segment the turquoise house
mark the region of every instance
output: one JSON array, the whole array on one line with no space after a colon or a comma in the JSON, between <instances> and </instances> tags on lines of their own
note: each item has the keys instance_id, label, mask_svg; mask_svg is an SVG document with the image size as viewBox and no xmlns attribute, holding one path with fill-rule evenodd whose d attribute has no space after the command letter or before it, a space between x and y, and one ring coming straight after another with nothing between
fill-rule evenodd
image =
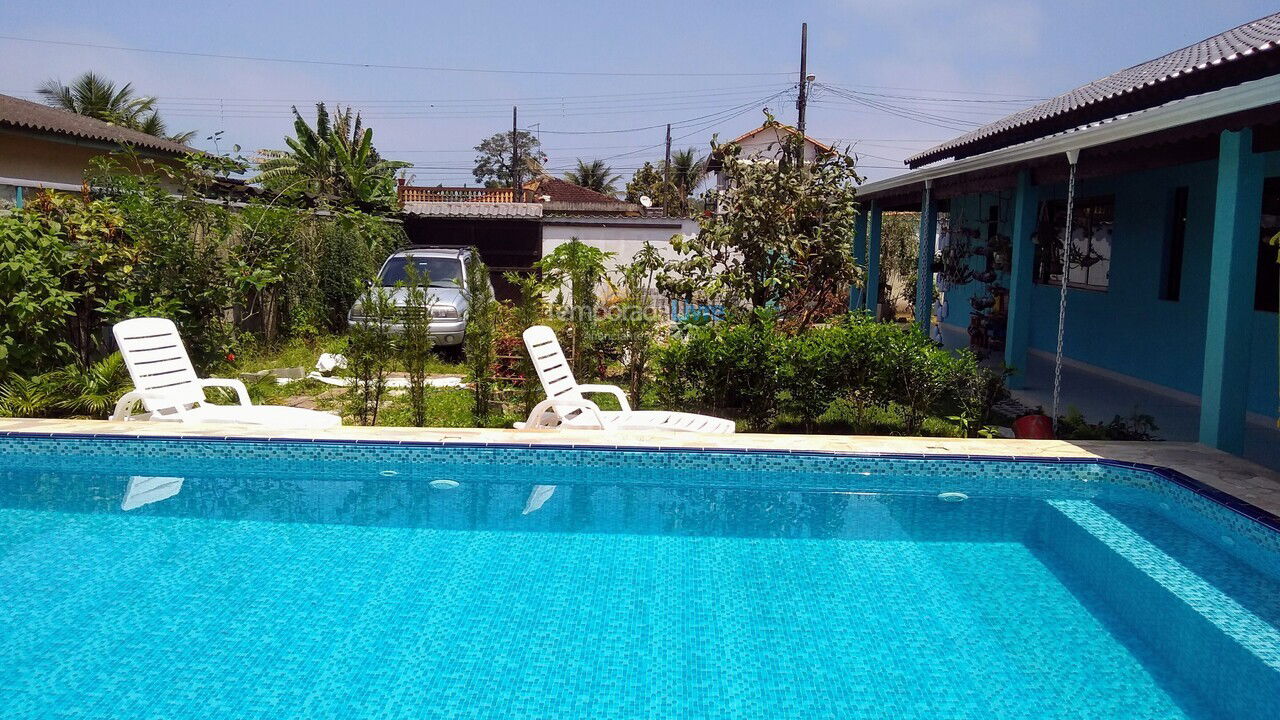
<instances>
[{"instance_id":1,"label":"turquoise house","mask_svg":"<svg viewBox=\"0 0 1280 720\"><path fill-rule=\"evenodd\" d=\"M1073 376L1074 390L1064 381L1063 396L1080 391L1081 378L1094 377L1102 388L1131 387L1152 397L1172 398L1193 408L1193 440L1273 465L1280 463L1280 433L1276 433L1280 280L1277 249L1268 243L1280 227L1280 12L1082 86L907 159L908 173L862 186L866 212L855 242L855 256L866 262L870 287L878 287L880 229L883 212L920 211L921 282L917 286L916 319L953 344L969 344L1013 367L1012 387L1047 389L1058 352L1060 317L1062 367ZM853 305L868 307L867 293L854 292Z\"/></svg>"}]
</instances>

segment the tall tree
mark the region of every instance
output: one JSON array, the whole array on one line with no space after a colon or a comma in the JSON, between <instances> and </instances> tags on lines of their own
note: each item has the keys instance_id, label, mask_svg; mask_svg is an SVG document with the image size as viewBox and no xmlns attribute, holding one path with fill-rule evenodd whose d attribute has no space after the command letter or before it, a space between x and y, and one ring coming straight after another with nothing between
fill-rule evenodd
<instances>
[{"instance_id":1,"label":"tall tree","mask_svg":"<svg viewBox=\"0 0 1280 720\"><path fill-rule=\"evenodd\" d=\"M632 178L627 184L625 190L625 198L627 202L640 203L640 197L647 197L654 203L658 205L665 205L670 195L669 188L664 182L662 171L650 162L645 162L643 166L635 171Z\"/></svg>"},{"instance_id":2,"label":"tall tree","mask_svg":"<svg viewBox=\"0 0 1280 720\"><path fill-rule=\"evenodd\" d=\"M288 150L259 150L258 173L252 180L271 190L290 196L307 195L321 202L375 209L389 209L396 203L395 173L411 163L385 160L379 154L372 144L373 130L363 126L360 114L338 108L332 118L323 103L318 103L315 128L311 127L294 106L295 137L285 139Z\"/></svg>"},{"instance_id":3,"label":"tall tree","mask_svg":"<svg viewBox=\"0 0 1280 720\"><path fill-rule=\"evenodd\" d=\"M511 165L512 155L512 137L510 131L495 134L484 140L474 148L477 153L473 174L477 182L482 183L489 187L510 187L514 183ZM543 165L547 160L547 156L541 149L540 141L533 134L526 131L517 131L516 138L522 169L522 178L530 179L543 173Z\"/></svg>"},{"instance_id":4,"label":"tall tree","mask_svg":"<svg viewBox=\"0 0 1280 720\"><path fill-rule=\"evenodd\" d=\"M120 86L101 75L88 71L77 77L67 86L59 80L49 79L37 88L37 93L42 96L47 105L94 118L120 126L182 143L187 142L196 132L191 131L170 135L156 108L156 97L138 95L130 82Z\"/></svg>"},{"instance_id":5,"label":"tall tree","mask_svg":"<svg viewBox=\"0 0 1280 720\"><path fill-rule=\"evenodd\" d=\"M670 296L718 301L735 309L772 309L797 326L806 326L845 306L849 286L859 280L862 271L854 264L849 242L859 210L855 191L860 180L853 157L837 152L822 153L811 162L802 164L803 140L798 136L787 136L780 159L772 162L738 162L742 148L732 143L719 147L730 182L724 191L707 196L720 210L700 219L700 233L687 238L677 234L670 243L679 257L665 268L657 286ZM769 115L765 127L779 124Z\"/></svg>"},{"instance_id":6,"label":"tall tree","mask_svg":"<svg viewBox=\"0 0 1280 720\"><path fill-rule=\"evenodd\" d=\"M613 195L616 191L616 183L621 179L620 175L614 174L611 168L601 160L593 160L589 164L578 158L576 169L565 173L565 178L568 182L608 195Z\"/></svg>"},{"instance_id":7,"label":"tall tree","mask_svg":"<svg viewBox=\"0 0 1280 720\"><path fill-rule=\"evenodd\" d=\"M671 181L686 198L691 196L707 175L707 166L705 158L700 158L693 147L674 152L672 156L670 172Z\"/></svg>"}]
</instances>

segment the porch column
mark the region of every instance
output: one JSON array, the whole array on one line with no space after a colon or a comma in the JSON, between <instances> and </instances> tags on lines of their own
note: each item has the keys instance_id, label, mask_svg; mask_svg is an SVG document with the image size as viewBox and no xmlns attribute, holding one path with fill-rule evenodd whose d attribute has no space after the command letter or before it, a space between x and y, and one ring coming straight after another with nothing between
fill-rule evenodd
<instances>
[{"instance_id":1,"label":"porch column","mask_svg":"<svg viewBox=\"0 0 1280 720\"><path fill-rule=\"evenodd\" d=\"M933 297L932 264L936 239L936 206L932 198L931 181L926 180L923 194L918 246L917 287L915 309L915 320L924 333L929 334Z\"/></svg>"},{"instance_id":2,"label":"porch column","mask_svg":"<svg viewBox=\"0 0 1280 720\"><path fill-rule=\"evenodd\" d=\"M1031 184L1030 170L1024 169L1018 173L1012 209L1010 286L1004 364L1015 370L1008 380L1008 387L1020 388L1025 386L1029 340L1034 250L1032 238L1036 223L1038 202L1037 189Z\"/></svg>"},{"instance_id":3,"label":"porch column","mask_svg":"<svg viewBox=\"0 0 1280 720\"><path fill-rule=\"evenodd\" d=\"M1243 452L1251 330L1263 176L1260 158L1252 152L1252 130L1221 132L1209 274L1209 292L1206 324L1199 438L1202 443L1236 454Z\"/></svg>"},{"instance_id":4,"label":"porch column","mask_svg":"<svg viewBox=\"0 0 1280 720\"><path fill-rule=\"evenodd\" d=\"M854 234L852 244L852 255L855 265L866 268L865 246L867 233L867 211L865 207L859 212L855 221ZM849 311L855 311L864 306L864 299L866 295L865 288L860 288L856 285L851 285L849 292Z\"/></svg>"},{"instance_id":5,"label":"porch column","mask_svg":"<svg viewBox=\"0 0 1280 720\"><path fill-rule=\"evenodd\" d=\"M881 240L882 210L875 200L870 202L868 223L867 258L867 267L864 305L874 316L878 316L878 305L880 278L881 254Z\"/></svg>"}]
</instances>

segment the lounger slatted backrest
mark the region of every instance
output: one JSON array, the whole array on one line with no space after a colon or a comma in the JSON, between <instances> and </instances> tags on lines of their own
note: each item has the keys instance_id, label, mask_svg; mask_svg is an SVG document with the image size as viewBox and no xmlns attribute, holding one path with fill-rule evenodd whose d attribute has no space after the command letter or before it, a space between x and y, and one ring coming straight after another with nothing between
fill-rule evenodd
<instances>
[{"instance_id":1,"label":"lounger slatted backrest","mask_svg":"<svg viewBox=\"0 0 1280 720\"><path fill-rule=\"evenodd\" d=\"M197 381L197 376L174 323L168 319L154 318L136 318L117 323L113 329L115 340L132 378L136 390L163 393L163 401L147 400L143 402L149 411L204 402L203 390Z\"/></svg>"},{"instance_id":2,"label":"lounger slatted backrest","mask_svg":"<svg viewBox=\"0 0 1280 720\"><path fill-rule=\"evenodd\" d=\"M569 363L562 350L554 331L546 326L532 326L523 332L523 339L543 388L549 399L583 400L578 388L578 384L573 376ZM567 413L558 411L562 416L577 414L581 410L577 408L570 409L566 408Z\"/></svg>"}]
</instances>

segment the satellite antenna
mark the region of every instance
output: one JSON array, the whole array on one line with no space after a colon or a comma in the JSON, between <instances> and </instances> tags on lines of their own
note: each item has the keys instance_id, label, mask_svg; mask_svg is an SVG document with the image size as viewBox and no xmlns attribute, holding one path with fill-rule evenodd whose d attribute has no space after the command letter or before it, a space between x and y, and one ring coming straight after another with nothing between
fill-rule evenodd
<instances>
[{"instance_id":1,"label":"satellite antenna","mask_svg":"<svg viewBox=\"0 0 1280 720\"><path fill-rule=\"evenodd\" d=\"M642 195L639 200L640 204L645 208L650 208L653 204L652 200L646 195Z\"/></svg>"}]
</instances>

